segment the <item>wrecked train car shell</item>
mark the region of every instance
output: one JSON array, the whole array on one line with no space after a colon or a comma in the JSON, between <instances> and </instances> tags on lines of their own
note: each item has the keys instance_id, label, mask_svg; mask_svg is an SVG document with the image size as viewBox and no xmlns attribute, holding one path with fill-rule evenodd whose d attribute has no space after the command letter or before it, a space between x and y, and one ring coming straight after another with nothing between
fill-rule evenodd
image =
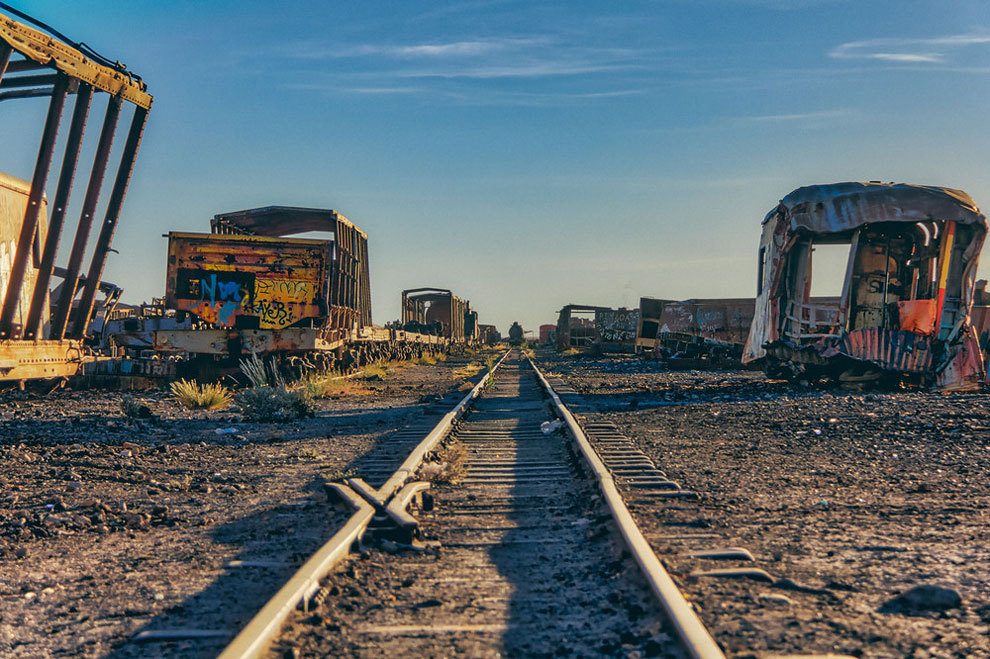
<instances>
[{"instance_id":1,"label":"wrecked train car shell","mask_svg":"<svg viewBox=\"0 0 990 659\"><path fill-rule=\"evenodd\" d=\"M217 215L211 222L212 234L169 233L165 305L169 308L194 317L202 326L195 329L161 330L154 333L154 349L169 352L233 357L251 353L329 351L359 339L359 329L371 326L370 280L366 234L334 210L273 206ZM296 238L292 234L315 231L332 233L332 239Z\"/></svg>"},{"instance_id":2,"label":"wrecked train car shell","mask_svg":"<svg viewBox=\"0 0 990 659\"><path fill-rule=\"evenodd\" d=\"M758 265L758 289L754 317L743 355L743 363L761 363L768 372L780 366L817 373L845 369L839 379L853 378L868 370L912 377L943 390L976 388L983 377L983 363L970 319L978 258L986 233L986 220L970 197L962 191L947 188L903 184L841 183L800 188L787 196L764 218ZM818 244L850 244L841 297L835 305L816 304L810 297L814 246Z\"/></svg>"},{"instance_id":3,"label":"wrecked train car shell","mask_svg":"<svg viewBox=\"0 0 990 659\"><path fill-rule=\"evenodd\" d=\"M555 338L557 349L563 351L570 349L589 349L604 352L634 352L637 329L641 312L637 309L630 310L623 308L615 309L601 306L568 304L559 311Z\"/></svg>"},{"instance_id":4,"label":"wrecked train car shell","mask_svg":"<svg viewBox=\"0 0 990 659\"><path fill-rule=\"evenodd\" d=\"M84 345L104 269L153 100L141 78L116 61L103 57L84 44L71 42L61 34L21 12L5 6L5 10L25 23L0 13L0 100L48 98L48 108L30 183L24 184L10 177L0 191L5 254L0 283L0 381L73 376L84 362L94 359ZM80 177L85 193L62 286L57 296L50 295L51 279L56 272L55 261L74 185L87 124L97 95L107 93L107 103L92 168L87 177ZM114 140L127 103L134 109L108 198L101 200L104 180L110 168ZM45 190L54 169L58 171L55 192L48 207ZM57 136L66 114L71 114L67 136L61 144ZM94 222L100 226L94 246L89 245ZM65 112L71 96L74 100L71 113ZM98 207L102 209L102 218L96 217Z\"/></svg>"},{"instance_id":5,"label":"wrecked train car shell","mask_svg":"<svg viewBox=\"0 0 990 659\"><path fill-rule=\"evenodd\" d=\"M471 342L478 338L477 313L471 310L470 301L464 300L453 294L451 290L430 287L402 290L401 297L401 325L407 331L443 337L455 343Z\"/></svg>"}]
</instances>

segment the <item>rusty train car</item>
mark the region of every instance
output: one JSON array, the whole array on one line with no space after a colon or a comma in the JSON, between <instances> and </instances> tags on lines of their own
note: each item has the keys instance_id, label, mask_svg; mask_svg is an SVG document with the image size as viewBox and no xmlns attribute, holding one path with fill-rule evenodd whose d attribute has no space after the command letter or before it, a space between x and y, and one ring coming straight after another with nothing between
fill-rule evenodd
<instances>
[{"instance_id":1,"label":"rusty train car","mask_svg":"<svg viewBox=\"0 0 990 659\"><path fill-rule=\"evenodd\" d=\"M639 310L617 309L602 306L569 304L559 310L555 336L557 349L561 351L572 349L606 352L633 352L635 348L636 328L639 321Z\"/></svg>"},{"instance_id":2,"label":"rusty train car","mask_svg":"<svg viewBox=\"0 0 990 659\"><path fill-rule=\"evenodd\" d=\"M471 309L470 300L465 300L453 294L452 290L429 287L402 290L401 297L401 327L407 331L442 337L447 340L456 343L474 343L480 340L481 333L477 312Z\"/></svg>"},{"instance_id":3,"label":"rusty train car","mask_svg":"<svg viewBox=\"0 0 990 659\"><path fill-rule=\"evenodd\" d=\"M444 289L412 289L402 293L402 322L388 327L375 326L372 321L368 237L359 227L335 210L276 206L218 214L211 220L211 233L169 232L165 298L162 306L175 316L169 327L158 321L152 333L155 353L208 362L233 362L247 355L325 355L331 360L353 350L388 356L398 344L432 350L475 341L479 334L478 316L468 303Z\"/></svg>"},{"instance_id":4,"label":"rusty train car","mask_svg":"<svg viewBox=\"0 0 990 659\"><path fill-rule=\"evenodd\" d=\"M387 341L393 338L387 330L373 332L367 235L336 210L270 206L216 215L211 222L211 233L170 232L169 237L164 306L175 312L177 326L188 317L193 322L187 327L154 330L153 347L159 352L234 359L248 354L330 352L359 341ZM323 233L328 237L301 239L300 234Z\"/></svg>"},{"instance_id":5,"label":"rusty train car","mask_svg":"<svg viewBox=\"0 0 990 659\"><path fill-rule=\"evenodd\" d=\"M980 348L971 317L978 259L987 231L986 219L969 195L956 189L920 185L849 182L800 188L785 197L764 219L758 258L758 284L755 314L742 359L776 373L787 371L807 378L826 374L850 383L889 378L911 381L942 390L977 389L986 377ZM810 299L816 244L849 245L841 298L823 310Z\"/></svg>"},{"instance_id":6,"label":"rusty train car","mask_svg":"<svg viewBox=\"0 0 990 659\"><path fill-rule=\"evenodd\" d=\"M98 300L104 270L153 99L144 81L117 61L103 57L84 44L74 42L31 17L7 8L16 19L0 12L0 101L46 99L48 104L33 173L28 181L2 173L0 180L0 381L63 377L76 374L84 364L94 359L85 341ZM90 112L105 93L106 103L92 166L83 186L74 185ZM55 264L71 196L77 187L85 187L85 194L66 267L60 268ZM129 126L108 194L101 194L108 170L113 171L111 157L119 123L130 115ZM56 151L59 129L68 122L68 130L60 153ZM45 192L53 170L58 172L51 202ZM63 282L52 294L52 278L61 276ZM94 221L100 224L93 245Z\"/></svg>"}]
</instances>

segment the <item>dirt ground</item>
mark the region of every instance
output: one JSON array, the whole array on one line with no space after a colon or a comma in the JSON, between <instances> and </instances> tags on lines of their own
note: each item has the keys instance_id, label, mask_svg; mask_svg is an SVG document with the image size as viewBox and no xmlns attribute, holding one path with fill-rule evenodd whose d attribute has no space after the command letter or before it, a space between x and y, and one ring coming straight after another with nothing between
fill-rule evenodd
<instances>
[{"instance_id":1,"label":"dirt ground","mask_svg":"<svg viewBox=\"0 0 990 659\"><path fill-rule=\"evenodd\" d=\"M990 531L988 463L990 456L990 401L986 393L946 394L905 391L851 393L841 389L808 390L768 380L759 372L664 372L636 358L595 359L544 356L546 369L558 373L582 394L578 411L588 422L611 420L682 487L701 493L700 502L677 500L650 501L627 490L631 506L651 542L719 642L736 658L772 653L836 653L864 657L990 657ZM687 557L690 551L739 546L752 552L755 561L720 561ZM755 567L767 572L771 580L698 576L697 572L728 567Z\"/></svg>"},{"instance_id":2,"label":"dirt ground","mask_svg":"<svg viewBox=\"0 0 990 659\"><path fill-rule=\"evenodd\" d=\"M72 656L214 656L306 558L331 536L347 515L328 508L323 483L347 472L350 466L394 431L424 417L431 402L461 388L467 356L432 365L406 365L379 381L363 383L361 393L316 402L316 417L286 424L243 423L237 410L188 412L160 391L133 395L150 410L151 419L131 419L121 413L121 393L108 391L7 392L0 395L0 591L0 655L19 657ZM130 639L141 630L186 632L199 629L204 639L134 644ZM245 561L247 566L229 567L229 561Z\"/></svg>"}]
</instances>

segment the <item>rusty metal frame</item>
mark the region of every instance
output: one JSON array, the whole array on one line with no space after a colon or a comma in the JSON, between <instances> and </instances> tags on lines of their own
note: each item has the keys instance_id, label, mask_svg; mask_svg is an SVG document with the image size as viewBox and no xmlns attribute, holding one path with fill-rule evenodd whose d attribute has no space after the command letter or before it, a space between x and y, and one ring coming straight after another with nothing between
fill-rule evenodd
<instances>
[{"instance_id":1,"label":"rusty metal frame","mask_svg":"<svg viewBox=\"0 0 990 659\"><path fill-rule=\"evenodd\" d=\"M403 327L408 323L415 323L426 324L426 310L425 303L430 302L448 301L449 313L443 335L453 341L462 342L474 337L465 337L465 315L471 312L470 301L457 297L451 290L433 287L421 287L402 291L401 296L401 323Z\"/></svg>"},{"instance_id":2,"label":"rusty metal frame","mask_svg":"<svg viewBox=\"0 0 990 659\"><path fill-rule=\"evenodd\" d=\"M82 344L116 225L153 99L140 77L81 43L73 42L52 28L0 2L0 54L0 100L40 97L50 99L30 187L26 191L26 210L18 231L15 253L0 312L0 380L63 376L77 372L84 352ZM49 289L56 259L94 94L108 93L107 111L76 234L68 270L72 285L66 286L55 307L47 336L42 336L49 314ZM135 109L128 137L117 172L106 215L86 277L82 298L69 341L65 338L94 213L98 203L123 102L133 105ZM55 159L55 149L68 95L76 95L69 131L61 161L50 222L44 210L47 206L45 190Z\"/></svg>"}]
</instances>

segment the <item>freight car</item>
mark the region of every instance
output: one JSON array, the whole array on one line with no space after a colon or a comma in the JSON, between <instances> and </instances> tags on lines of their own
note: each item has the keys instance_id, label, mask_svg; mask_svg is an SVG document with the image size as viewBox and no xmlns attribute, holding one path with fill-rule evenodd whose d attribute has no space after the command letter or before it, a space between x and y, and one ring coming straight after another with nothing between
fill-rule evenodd
<instances>
[{"instance_id":1,"label":"freight car","mask_svg":"<svg viewBox=\"0 0 990 659\"><path fill-rule=\"evenodd\" d=\"M105 266L152 102L144 81L118 62L103 57L84 44L74 43L29 16L5 7L19 21L0 13L0 100L48 98L48 108L30 183L4 173L0 178L0 381L63 377L77 373L83 364L93 359L83 341L90 325ZM55 296L50 290L57 255L87 123L96 96L107 93L105 114L63 280ZM134 107L109 196L101 201L102 184L109 168L116 129L126 108ZM59 129L69 96L75 96L68 132L63 144L54 196L50 205L44 192L55 164ZM101 226L94 246L88 247L95 219ZM91 253L89 265L84 269L85 254ZM103 218L96 218L97 207L103 209Z\"/></svg>"},{"instance_id":2,"label":"freight car","mask_svg":"<svg viewBox=\"0 0 990 659\"><path fill-rule=\"evenodd\" d=\"M401 327L407 331L442 337L455 344L469 344L479 341L480 331L476 312L471 309L470 301L461 299L448 289L425 287L405 290L401 292Z\"/></svg>"},{"instance_id":3,"label":"freight car","mask_svg":"<svg viewBox=\"0 0 990 659\"><path fill-rule=\"evenodd\" d=\"M190 329L157 330L154 334L154 348L159 352L230 358L251 354L287 354L338 350L351 341L390 340L390 333L380 327L377 335L371 323L371 303L367 235L335 210L272 206L215 215L209 234L169 232L165 306L176 311L179 324L187 314L195 323ZM306 231L330 234L326 239L290 237Z\"/></svg>"},{"instance_id":4,"label":"freight car","mask_svg":"<svg viewBox=\"0 0 990 659\"><path fill-rule=\"evenodd\" d=\"M744 362L760 365L770 373L812 378L827 375L852 384L884 379L905 380L944 390L975 389L984 378L984 368L975 331L970 320L978 258L987 230L986 219L967 193L949 188L917 185L849 182L800 188L789 194L765 218L759 247L756 310L743 355ZM816 244L848 244L849 250L841 297L825 313L835 321L821 322L818 306L809 298Z\"/></svg>"},{"instance_id":5,"label":"freight car","mask_svg":"<svg viewBox=\"0 0 990 659\"><path fill-rule=\"evenodd\" d=\"M639 318L639 310L617 309L599 306L567 304L558 313L558 321L556 327L556 348L561 351L572 349L588 349L603 352L634 352L635 346L636 330Z\"/></svg>"}]
</instances>

